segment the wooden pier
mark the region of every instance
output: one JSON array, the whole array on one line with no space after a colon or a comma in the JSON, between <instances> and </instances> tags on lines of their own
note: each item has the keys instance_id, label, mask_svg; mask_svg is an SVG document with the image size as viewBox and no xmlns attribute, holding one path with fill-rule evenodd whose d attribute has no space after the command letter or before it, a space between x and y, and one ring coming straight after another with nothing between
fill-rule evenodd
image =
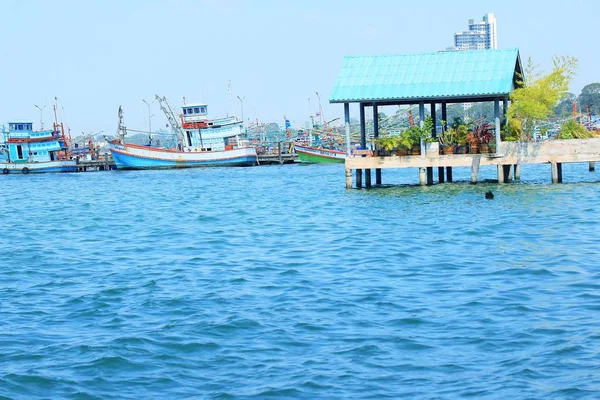
<instances>
[{"instance_id":1,"label":"wooden pier","mask_svg":"<svg viewBox=\"0 0 600 400\"><path fill-rule=\"evenodd\" d=\"M105 159L97 160L78 160L77 165L79 172L100 171L106 171L115 170L116 166L113 161L111 156Z\"/></svg>"},{"instance_id":2,"label":"wooden pier","mask_svg":"<svg viewBox=\"0 0 600 400\"><path fill-rule=\"evenodd\" d=\"M283 164L290 164L294 163L298 161L298 155L294 153L289 153L285 154L258 154L258 165Z\"/></svg>"},{"instance_id":3,"label":"wooden pier","mask_svg":"<svg viewBox=\"0 0 600 400\"><path fill-rule=\"evenodd\" d=\"M381 169L408 168L418 168L420 185L430 185L434 183L433 175L433 169L438 167L438 183L452 182L452 167L471 167L471 183L477 183L480 166L493 165L497 166L498 183L507 183L511 181L520 179L520 165L527 164L549 164L551 172L551 183L562 183L562 164L584 162L589 164L589 171L595 170L595 162L600 161L600 138L576 140L557 140L538 142L501 142L498 152L491 154L462 154L440 155L437 146L430 146L423 155L415 156L400 156L370 157L365 155L353 156L348 157L345 162L346 174L346 188L352 188L352 171L356 171L356 187L363 187L363 170L365 186L371 187L371 169L376 171L376 184L382 184Z\"/></svg>"}]
</instances>

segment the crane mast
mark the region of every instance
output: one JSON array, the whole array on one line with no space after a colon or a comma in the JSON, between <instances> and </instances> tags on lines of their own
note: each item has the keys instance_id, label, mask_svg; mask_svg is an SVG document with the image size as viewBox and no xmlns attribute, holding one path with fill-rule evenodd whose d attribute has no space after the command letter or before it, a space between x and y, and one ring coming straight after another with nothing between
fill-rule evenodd
<instances>
[{"instance_id":1,"label":"crane mast","mask_svg":"<svg viewBox=\"0 0 600 400\"><path fill-rule=\"evenodd\" d=\"M170 124L182 147L186 147L186 143L184 134L180 124L172 110L165 96L161 97L157 95L155 96L159 103L160 107L163 112L168 120Z\"/></svg>"}]
</instances>

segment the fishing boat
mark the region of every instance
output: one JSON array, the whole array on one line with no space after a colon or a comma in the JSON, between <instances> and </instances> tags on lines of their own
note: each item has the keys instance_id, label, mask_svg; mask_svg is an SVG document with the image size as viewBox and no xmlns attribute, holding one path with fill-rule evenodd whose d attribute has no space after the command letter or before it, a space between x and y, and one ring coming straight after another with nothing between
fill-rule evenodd
<instances>
[{"instance_id":1,"label":"fishing boat","mask_svg":"<svg viewBox=\"0 0 600 400\"><path fill-rule=\"evenodd\" d=\"M62 124L53 123L53 130L33 131L33 124L29 122L8 122L8 130L2 125L2 134L4 142L0 148L0 168L2 174L17 173L27 174L32 173L63 172L76 172L78 168L75 160L72 160L69 152L68 141Z\"/></svg>"},{"instance_id":2,"label":"fishing boat","mask_svg":"<svg viewBox=\"0 0 600 400\"><path fill-rule=\"evenodd\" d=\"M119 107L119 121L117 138L109 142L109 148L117 169L149 169L230 166L251 166L257 164L257 156L256 149L249 144L243 128L243 122L236 117L229 117L214 119L208 119L208 104L187 104L182 107L182 112L178 118L174 115L172 108L165 97L155 96L158 101L172 128L172 137L161 146L159 142L153 143L151 133L147 145L143 145L125 142L127 131L123 121L123 109Z\"/></svg>"},{"instance_id":3,"label":"fishing boat","mask_svg":"<svg viewBox=\"0 0 600 400\"><path fill-rule=\"evenodd\" d=\"M296 153L297 153L299 161L303 163L344 163L346 156L346 152L341 151L332 149L313 147L296 144L294 147Z\"/></svg>"}]
</instances>

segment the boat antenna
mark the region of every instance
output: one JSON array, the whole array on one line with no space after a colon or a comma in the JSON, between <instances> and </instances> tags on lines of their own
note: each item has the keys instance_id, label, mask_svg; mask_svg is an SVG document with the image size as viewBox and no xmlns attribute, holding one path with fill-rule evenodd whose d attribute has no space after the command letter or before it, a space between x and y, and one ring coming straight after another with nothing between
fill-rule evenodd
<instances>
[{"instance_id":1,"label":"boat antenna","mask_svg":"<svg viewBox=\"0 0 600 400\"><path fill-rule=\"evenodd\" d=\"M58 124L57 119L57 98L55 95L54 101L55 99L55 104L53 106L54 115L55 119L55 131Z\"/></svg>"},{"instance_id":2,"label":"boat antenna","mask_svg":"<svg viewBox=\"0 0 600 400\"><path fill-rule=\"evenodd\" d=\"M228 85L228 93L230 98L230 102L232 110L232 116L236 116L235 110L232 93L231 84L231 80L229 80Z\"/></svg>"}]
</instances>

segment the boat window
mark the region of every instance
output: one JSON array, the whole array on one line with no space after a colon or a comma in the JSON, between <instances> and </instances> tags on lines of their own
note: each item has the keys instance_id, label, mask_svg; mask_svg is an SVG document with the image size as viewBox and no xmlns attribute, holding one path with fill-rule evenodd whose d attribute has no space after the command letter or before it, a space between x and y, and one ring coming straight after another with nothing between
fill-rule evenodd
<instances>
[{"instance_id":1,"label":"boat window","mask_svg":"<svg viewBox=\"0 0 600 400\"><path fill-rule=\"evenodd\" d=\"M192 108L188 108L188 114L192 114L193 113L193 109Z\"/></svg>"},{"instance_id":2,"label":"boat window","mask_svg":"<svg viewBox=\"0 0 600 400\"><path fill-rule=\"evenodd\" d=\"M23 130L23 124L19 124L18 126L18 130Z\"/></svg>"},{"instance_id":3,"label":"boat window","mask_svg":"<svg viewBox=\"0 0 600 400\"><path fill-rule=\"evenodd\" d=\"M17 147L17 157L18 159L22 159L23 158L23 154L22 147L23 146L19 145Z\"/></svg>"},{"instance_id":4,"label":"boat window","mask_svg":"<svg viewBox=\"0 0 600 400\"><path fill-rule=\"evenodd\" d=\"M204 113L202 114L206 113L206 107L201 107L201 113Z\"/></svg>"},{"instance_id":5,"label":"boat window","mask_svg":"<svg viewBox=\"0 0 600 400\"><path fill-rule=\"evenodd\" d=\"M200 112L198 107L195 107L194 109L194 113L199 113Z\"/></svg>"},{"instance_id":6,"label":"boat window","mask_svg":"<svg viewBox=\"0 0 600 400\"><path fill-rule=\"evenodd\" d=\"M186 115L187 113L187 109L184 108L183 110L183 114Z\"/></svg>"}]
</instances>

